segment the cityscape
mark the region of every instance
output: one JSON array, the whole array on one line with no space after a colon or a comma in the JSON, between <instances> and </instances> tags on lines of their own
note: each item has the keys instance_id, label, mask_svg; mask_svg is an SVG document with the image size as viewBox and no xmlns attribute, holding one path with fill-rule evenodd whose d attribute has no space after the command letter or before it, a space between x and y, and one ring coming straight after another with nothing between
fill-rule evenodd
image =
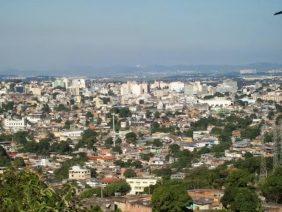
<instances>
[{"instance_id":1,"label":"cityscape","mask_svg":"<svg viewBox=\"0 0 282 212\"><path fill-rule=\"evenodd\" d=\"M203 0L182 3L149 3L126 3L124 14L120 13L121 5L116 3L102 3L86 1L79 4L72 1L47 5L42 1L16 2L31 13L24 13L11 2L3 1L3 6L15 16L3 11L0 36L0 211L6 212L29 211L137 212L225 211L246 212L264 211L271 212L282 212L282 41L272 32L251 39L257 28L281 26L281 18L277 1L261 2L252 9L253 3L247 3L242 11L243 0L238 0L238 5L231 14L241 13L238 22L232 18L228 19L234 24L234 30L223 20L226 15L222 10L231 7L228 3L218 0L214 1L218 8L207 2L208 6L218 9L218 15L206 16L214 19L205 21L211 33L193 37L193 30L190 37L196 45L180 41L181 26L168 21L167 28L163 28L165 15L148 9L158 6L177 20L184 18L192 29L198 29L204 14L197 23L189 22L194 17L192 10L202 8ZM248 24L255 24L243 35L244 16L248 12L264 14L261 24L252 20ZM218 32L213 20L235 33L233 44L224 40L230 32ZM103 44L93 51L89 37L79 37L81 32L87 32ZM93 18L96 29L88 32L89 23ZM274 5L277 11L265 15L261 8L273 11ZM193 8L188 15L181 8ZM101 13L100 8L107 8L106 15ZM118 13L117 19L106 19ZM137 6L148 10L140 12ZM95 55L102 54L107 53L105 58ZM53 17L63 17L56 22ZM135 24L142 28L136 31ZM218 49L209 53L209 48ZM66 17L73 18L65 23ZM67 12L60 13L67 6ZM41 13L50 15L43 18ZM258 61L253 64L246 61ZM135 62L139 57L140 63Z\"/></svg>"}]
</instances>

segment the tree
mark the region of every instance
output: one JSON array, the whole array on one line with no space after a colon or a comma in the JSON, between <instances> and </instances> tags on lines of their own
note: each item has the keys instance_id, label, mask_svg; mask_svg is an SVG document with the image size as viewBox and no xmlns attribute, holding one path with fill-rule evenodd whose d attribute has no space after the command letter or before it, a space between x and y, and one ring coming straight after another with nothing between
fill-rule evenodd
<instances>
[{"instance_id":1,"label":"tree","mask_svg":"<svg viewBox=\"0 0 282 212\"><path fill-rule=\"evenodd\" d=\"M160 176L164 178L165 179L169 179L172 173L171 169L169 168L165 168L165 167L160 169L156 169L152 172L158 176Z\"/></svg>"},{"instance_id":2,"label":"tree","mask_svg":"<svg viewBox=\"0 0 282 212\"><path fill-rule=\"evenodd\" d=\"M192 157L193 159L192 153L188 150L182 150L184 151L179 151L175 156L177 159L177 161L172 165L179 170L180 169L185 168L191 165Z\"/></svg>"},{"instance_id":3,"label":"tree","mask_svg":"<svg viewBox=\"0 0 282 212\"><path fill-rule=\"evenodd\" d=\"M171 153L173 156L177 154L180 150L180 146L176 144L173 144L169 146L170 155Z\"/></svg>"},{"instance_id":4,"label":"tree","mask_svg":"<svg viewBox=\"0 0 282 212\"><path fill-rule=\"evenodd\" d=\"M160 124L157 122L153 122L151 125L151 132L154 133L158 131L160 127Z\"/></svg>"},{"instance_id":5,"label":"tree","mask_svg":"<svg viewBox=\"0 0 282 212\"><path fill-rule=\"evenodd\" d=\"M86 212L103 212L103 210L97 205L92 206L94 205L92 205L89 210L89 211Z\"/></svg>"},{"instance_id":6,"label":"tree","mask_svg":"<svg viewBox=\"0 0 282 212\"><path fill-rule=\"evenodd\" d=\"M59 104L58 106L54 108L56 111L61 111L68 112L69 111L69 107L68 109L64 104Z\"/></svg>"},{"instance_id":7,"label":"tree","mask_svg":"<svg viewBox=\"0 0 282 212\"><path fill-rule=\"evenodd\" d=\"M65 122L64 129L70 129L72 122L68 120Z\"/></svg>"},{"instance_id":8,"label":"tree","mask_svg":"<svg viewBox=\"0 0 282 212\"><path fill-rule=\"evenodd\" d=\"M56 152L62 154L68 154L72 152L72 149L70 145L69 146L69 141L62 141L60 142L55 142L51 145L50 150L52 152Z\"/></svg>"},{"instance_id":9,"label":"tree","mask_svg":"<svg viewBox=\"0 0 282 212\"><path fill-rule=\"evenodd\" d=\"M282 120L282 114L280 114L276 117L275 124L278 125L279 125Z\"/></svg>"},{"instance_id":10,"label":"tree","mask_svg":"<svg viewBox=\"0 0 282 212\"><path fill-rule=\"evenodd\" d=\"M227 186L232 188L235 187L247 187L250 182L253 182L254 178L255 177L248 172L244 170L238 169L239 170L232 171L229 175L226 181Z\"/></svg>"},{"instance_id":11,"label":"tree","mask_svg":"<svg viewBox=\"0 0 282 212\"><path fill-rule=\"evenodd\" d=\"M85 147L89 149L93 149L95 144L97 140L97 133L94 131L90 129L85 130L82 134L82 138L81 139L76 146L76 149L83 147Z\"/></svg>"},{"instance_id":12,"label":"tree","mask_svg":"<svg viewBox=\"0 0 282 212\"><path fill-rule=\"evenodd\" d=\"M89 110L86 114L86 118L88 119L92 119L93 117L93 115Z\"/></svg>"},{"instance_id":13,"label":"tree","mask_svg":"<svg viewBox=\"0 0 282 212\"><path fill-rule=\"evenodd\" d=\"M189 137L193 137L193 130L191 129L188 130L183 132L185 136Z\"/></svg>"},{"instance_id":14,"label":"tree","mask_svg":"<svg viewBox=\"0 0 282 212\"><path fill-rule=\"evenodd\" d=\"M50 209L55 210L62 211L68 207L66 205L60 196L52 189L42 182L37 175L31 172L23 171L19 171L15 169L8 169L0 177L0 210L3 211L50 211Z\"/></svg>"},{"instance_id":15,"label":"tree","mask_svg":"<svg viewBox=\"0 0 282 212\"><path fill-rule=\"evenodd\" d=\"M222 129L218 127L213 127L211 131L211 134L215 135L219 135L222 134Z\"/></svg>"},{"instance_id":16,"label":"tree","mask_svg":"<svg viewBox=\"0 0 282 212\"><path fill-rule=\"evenodd\" d=\"M242 138L244 138L255 139L260 133L260 126L256 126L252 127L247 127L247 128L242 130L241 133Z\"/></svg>"},{"instance_id":17,"label":"tree","mask_svg":"<svg viewBox=\"0 0 282 212\"><path fill-rule=\"evenodd\" d=\"M118 154L122 154L122 151L121 146L117 145L114 147L112 147L112 151L118 153Z\"/></svg>"},{"instance_id":18,"label":"tree","mask_svg":"<svg viewBox=\"0 0 282 212\"><path fill-rule=\"evenodd\" d=\"M113 145L113 138L112 137L108 137L105 141L105 146L109 148L110 147Z\"/></svg>"},{"instance_id":19,"label":"tree","mask_svg":"<svg viewBox=\"0 0 282 212\"><path fill-rule=\"evenodd\" d=\"M268 143L273 142L273 133L267 132L264 134L263 141L264 143Z\"/></svg>"},{"instance_id":20,"label":"tree","mask_svg":"<svg viewBox=\"0 0 282 212\"><path fill-rule=\"evenodd\" d=\"M275 115L274 111L270 110L272 111L269 111L267 118L268 116L268 119L272 120L273 119Z\"/></svg>"},{"instance_id":21,"label":"tree","mask_svg":"<svg viewBox=\"0 0 282 212\"><path fill-rule=\"evenodd\" d=\"M13 162L13 166L18 167L25 167L26 165L23 158L19 157L18 157L16 158L15 158Z\"/></svg>"},{"instance_id":22,"label":"tree","mask_svg":"<svg viewBox=\"0 0 282 212\"><path fill-rule=\"evenodd\" d=\"M121 108L115 107L111 109L111 113L120 114L118 115L122 118L130 117L131 115L131 110L130 112L129 108L125 107L119 107Z\"/></svg>"},{"instance_id":23,"label":"tree","mask_svg":"<svg viewBox=\"0 0 282 212\"><path fill-rule=\"evenodd\" d=\"M264 197L265 196L267 200L267 201L281 204L282 202L282 167L278 167L274 172L274 173L267 177L260 187L261 187L261 189Z\"/></svg>"},{"instance_id":24,"label":"tree","mask_svg":"<svg viewBox=\"0 0 282 212\"><path fill-rule=\"evenodd\" d=\"M163 144L160 139L154 139L153 144L153 146L158 147L162 147L163 145Z\"/></svg>"},{"instance_id":25,"label":"tree","mask_svg":"<svg viewBox=\"0 0 282 212\"><path fill-rule=\"evenodd\" d=\"M158 111L157 110L154 114L155 119L156 118L160 118L160 112Z\"/></svg>"},{"instance_id":26,"label":"tree","mask_svg":"<svg viewBox=\"0 0 282 212\"><path fill-rule=\"evenodd\" d=\"M5 149L0 145L0 166L6 166L10 165L11 161L11 160Z\"/></svg>"},{"instance_id":27,"label":"tree","mask_svg":"<svg viewBox=\"0 0 282 212\"><path fill-rule=\"evenodd\" d=\"M190 204L192 200L190 196L188 196L187 192L184 185L179 184L163 184L165 185L161 185L154 190L152 197L152 201L153 211L157 211L164 212L168 211L177 212L187 211L189 209L187 209Z\"/></svg>"},{"instance_id":28,"label":"tree","mask_svg":"<svg viewBox=\"0 0 282 212\"><path fill-rule=\"evenodd\" d=\"M132 178L137 176L134 170L132 169L127 169L124 173L124 177L128 178Z\"/></svg>"},{"instance_id":29,"label":"tree","mask_svg":"<svg viewBox=\"0 0 282 212\"><path fill-rule=\"evenodd\" d=\"M48 139L44 139L39 142L38 143L34 141L28 141L23 147L22 151L26 152L35 153L41 155L48 155L50 152L50 141Z\"/></svg>"},{"instance_id":30,"label":"tree","mask_svg":"<svg viewBox=\"0 0 282 212\"><path fill-rule=\"evenodd\" d=\"M125 194L130 191L131 187L130 186L127 182L123 181L118 181L120 182L117 182L107 185L104 190L104 195L107 196L114 196L116 192L117 193Z\"/></svg>"},{"instance_id":31,"label":"tree","mask_svg":"<svg viewBox=\"0 0 282 212\"><path fill-rule=\"evenodd\" d=\"M141 159L147 161L149 161L152 156L153 158L154 154L153 153L149 153L145 154L146 153L141 153L140 156Z\"/></svg>"},{"instance_id":32,"label":"tree","mask_svg":"<svg viewBox=\"0 0 282 212\"><path fill-rule=\"evenodd\" d=\"M240 188L232 187L234 188L229 188L225 191L224 195L221 200L225 208L230 209L233 211L238 211L236 212L244 211L248 212L261 211L261 203L255 191L245 187L246 188Z\"/></svg>"},{"instance_id":33,"label":"tree","mask_svg":"<svg viewBox=\"0 0 282 212\"><path fill-rule=\"evenodd\" d=\"M44 113L50 113L51 111L51 110L48 104L43 104L42 111Z\"/></svg>"},{"instance_id":34,"label":"tree","mask_svg":"<svg viewBox=\"0 0 282 212\"><path fill-rule=\"evenodd\" d=\"M125 137L127 142L130 143L135 144L137 140L137 136L134 132L130 132L126 134Z\"/></svg>"},{"instance_id":35,"label":"tree","mask_svg":"<svg viewBox=\"0 0 282 212\"><path fill-rule=\"evenodd\" d=\"M28 142L27 138L28 136L28 132L26 131L20 131L16 132L13 136L13 138L17 144L19 144L23 145L27 143Z\"/></svg>"}]
</instances>

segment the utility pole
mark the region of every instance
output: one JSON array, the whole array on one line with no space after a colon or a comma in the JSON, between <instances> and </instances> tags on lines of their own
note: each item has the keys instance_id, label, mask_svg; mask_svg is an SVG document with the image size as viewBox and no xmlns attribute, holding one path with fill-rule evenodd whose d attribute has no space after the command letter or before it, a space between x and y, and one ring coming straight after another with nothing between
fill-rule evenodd
<instances>
[{"instance_id":1,"label":"utility pole","mask_svg":"<svg viewBox=\"0 0 282 212\"><path fill-rule=\"evenodd\" d=\"M266 160L264 156L261 157L260 171L260 175L259 177L260 181L263 181L267 176L267 175Z\"/></svg>"},{"instance_id":2,"label":"utility pole","mask_svg":"<svg viewBox=\"0 0 282 212\"><path fill-rule=\"evenodd\" d=\"M116 114L112 113L113 121L113 145L115 148L116 144L116 138L115 125L115 115Z\"/></svg>"},{"instance_id":3,"label":"utility pole","mask_svg":"<svg viewBox=\"0 0 282 212\"><path fill-rule=\"evenodd\" d=\"M273 135L274 146L273 157L273 166L274 170L278 167L282 165L282 131L281 133L282 128L282 124L280 123L274 128Z\"/></svg>"}]
</instances>

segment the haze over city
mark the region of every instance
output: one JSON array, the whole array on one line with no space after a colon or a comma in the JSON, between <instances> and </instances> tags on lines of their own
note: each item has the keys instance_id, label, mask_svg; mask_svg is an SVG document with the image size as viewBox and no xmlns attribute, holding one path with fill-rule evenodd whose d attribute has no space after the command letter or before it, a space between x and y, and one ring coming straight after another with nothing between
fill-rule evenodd
<instances>
[{"instance_id":1,"label":"haze over city","mask_svg":"<svg viewBox=\"0 0 282 212\"><path fill-rule=\"evenodd\" d=\"M27 71L40 74L54 74L58 71L76 70L80 73L100 67L147 65L161 65L234 64L238 65L263 62L274 63L282 63L282 44L281 40L282 28L282 16L273 17L273 13L282 8L282 2L278 0L257 0L253 1L237 0L215 0L211 1L197 0L186 1L182 0L171 1L165 0L147 0L137 1L127 0L117 1L113 0L107 1L86 0L80 1L71 0L51 1L40 1L2 0L0 10L0 73L7 73L11 70L20 70L16 73L23 73Z\"/></svg>"}]
</instances>

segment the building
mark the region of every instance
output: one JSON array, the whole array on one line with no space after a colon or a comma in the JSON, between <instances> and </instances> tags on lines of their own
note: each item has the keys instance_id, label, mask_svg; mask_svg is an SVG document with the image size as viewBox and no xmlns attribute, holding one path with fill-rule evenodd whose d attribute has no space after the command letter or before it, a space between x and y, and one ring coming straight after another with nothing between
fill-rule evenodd
<instances>
[{"instance_id":1,"label":"building","mask_svg":"<svg viewBox=\"0 0 282 212\"><path fill-rule=\"evenodd\" d=\"M185 173L179 173L181 172L173 174L171 176L172 181L173 180L183 180L185 177L186 176Z\"/></svg>"},{"instance_id":2,"label":"building","mask_svg":"<svg viewBox=\"0 0 282 212\"><path fill-rule=\"evenodd\" d=\"M232 101L230 100L229 100L222 98L213 98L215 99L199 100L199 103L204 104L208 104L209 106L216 107L224 107L232 105Z\"/></svg>"},{"instance_id":3,"label":"building","mask_svg":"<svg viewBox=\"0 0 282 212\"><path fill-rule=\"evenodd\" d=\"M23 94L25 91L25 87L24 86L20 84L21 85L16 85L14 88L14 92Z\"/></svg>"},{"instance_id":4,"label":"building","mask_svg":"<svg viewBox=\"0 0 282 212\"><path fill-rule=\"evenodd\" d=\"M80 138L83 131L84 130L80 130L79 129L75 130L68 130L64 131L54 132L55 137L61 138L59 139L62 140L67 140L68 138L72 139L76 140L74 139L78 139Z\"/></svg>"},{"instance_id":5,"label":"building","mask_svg":"<svg viewBox=\"0 0 282 212\"><path fill-rule=\"evenodd\" d=\"M233 80L229 79L227 79L223 81L223 83L218 85L216 89L217 91L218 92L223 93L228 92L232 93L236 93L238 89L237 82Z\"/></svg>"},{"instance_id":6,"label":"building","mask_svg":"<svg viewBox=\"0 0 282 212\"><path fill-rule=\"evenodd\" d=\"M148 94L150 90L149 87L150 86L146 83L142 83L138 84L137 82L132 82L128 81L128 82L121 85L120 91L121 95L131 95L138 96L144 94Z\"/></svg>"},{"instance_id":7,"label":"building","mask_svg":"<svg viewBox=\"0 0 282 212\"><path fill-rule=\"evenodd\" d=\"M57 79L52 83L52 87L55 88L59 87L64 88L68 87L67 86L65 80L66 79Z\"/></svg>"},{"instance_id":8,"label":"building","mask_svg":"<svg viewBox=\"0 0 282 212\"><path fill-rule=\"evenodd\" d=\"M128 194L134 195L138 194L143 193L145 188L150 186L151 185L155 185L157 182L157 178L130 178L125 180L130 185L131 189L130 193Z\"/></svg>"},{"instance_id":9,"label":"building","mask_svg":"<svg viewBox=\"0 0 282 212\"><path fill-rule=\"evenodd\" d=\"M151 196L150 195L146 195L144 196L128 196L124 198L122 198L116 199L115 204L117 207L119 209L124 212L152 212L151 200Z\"/></svg>"},{"instance_id":10,"label":"building","mask_svg":"<svg viewBox=\"0 0 282 212\"><path fill-rule=\"evenodd\" d=\"M275 91L273 92L268 92L268 93L263 95L260 97L262 100L269 101L274 101L278 103L282 102L282 91Z\"/></svg>"},{"instance_id":11,"label":"building","mask_svg":"<svg viewBox=\"0 0 282 212\"><path fill-rule=\"evenodd\" d=\"M9 129L15 131L24 130L26 127L26 121L23 117L22 119L18 120L20 119L4 119L4 127L5 129Z\"/></svg>"},{"instance_id":12,"label":"building","mask_svg":"<svg viewBox=\"0 0 282 212\"><path fill-rule=\"evenodd\" d=\"M41 96L42 93L42 89L39 87L37 87L29 86L26 90L27 93L31 93L36 96Z\"/></svg>"},{"instance_id":13,"label":"building","mask_svg":"<svg viewBox=\"0 0 282 212\"><path fill-rule=\"evenodd\" d=\"M169 90L171 91L180 92L184 91L184 83L182 82L171 82L169 85Z\"/></svg>"},{"instance_id":14,"label":"building","mask_svg":"<svg viewBox=\"0 0 282 212\"><path fill-rule=\"evenodd\" d=\"M197 189L193 190L188 190L188 194L193 200L193 204L190 208L194 210L192 211L199 211L206 210L204 211L217 210L221 210L223 207L220 201L224 193L224 191L223 190L211 189Z\"/></svg>"},{"instance_id":15,"label":"building","mask_svg":"<svg viewBox=\"0 0 282 212\"><path fill-rule=\"evenodd\" d=\"M69 171L69 179L74 180L86 180L91 178L91 173L89 169L78 166L73 166Z\"/></svg>"}]
</instances>

